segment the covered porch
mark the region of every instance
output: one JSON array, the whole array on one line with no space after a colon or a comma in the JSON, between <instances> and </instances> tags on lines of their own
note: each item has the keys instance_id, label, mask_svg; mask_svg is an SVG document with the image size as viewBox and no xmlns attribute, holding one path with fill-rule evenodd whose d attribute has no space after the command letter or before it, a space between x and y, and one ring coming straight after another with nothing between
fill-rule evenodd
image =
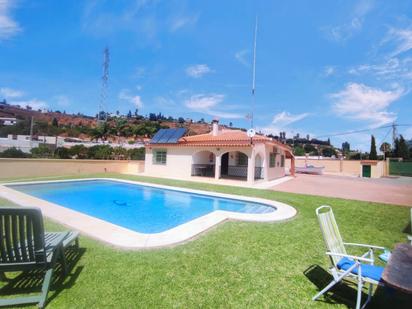
<instances>
[{"instance_id":1,"label":"covered porch","mask_svg":"<svg viewBox=\"0 0 412 309\"><path fill-rule=\"evenodd\" d=\"M198 151L192 155L192 159L191 176L205 177L217 179L224 179L244 181L252 182L264 178L264 159L261 154L253 154L253 158L252 155L253 151L243 150L234 150L226 151L221 149L214 151L206 150Z\"/></svg>"}]
</instances>

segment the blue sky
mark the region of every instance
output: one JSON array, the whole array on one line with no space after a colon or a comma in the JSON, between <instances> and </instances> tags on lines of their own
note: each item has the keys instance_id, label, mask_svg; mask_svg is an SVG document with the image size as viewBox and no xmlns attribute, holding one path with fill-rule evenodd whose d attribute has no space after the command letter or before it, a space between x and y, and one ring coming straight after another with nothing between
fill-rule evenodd
<instances>
[{"instance_id":1,"label":"blue sky","mask_svg":"<svg viewBox=\"0 0 412 309\"><path fill-rule=\"evenodd\" d=\"M227 125L230 121L236 126L249 127L249 122L245 117L251 110L252 49L255 17L259 20L257 45L255 128L268 133L283 130L290 136L298 132L302 135L331 137L333 143L340 146L342 141L348 140L353 148L369 149L370 133L376 134L378 144L390 138L389 129L373 129L395 121L402 124L412 124L412 1L361 0L357 1L152 1L148 0L126 1L48 1L0 0L0 98L5 98L11 103L94 115L98 109L101 86L103 48L108 45L111 55L109 85L108 110L125 112L138 108L141 114L159 112L168 115L210 120L216 118ZM372 128L370 132L334 137L333 133ZM412 127L399 127L399 132L412 139Z\"/></svg>"}]
</instances>

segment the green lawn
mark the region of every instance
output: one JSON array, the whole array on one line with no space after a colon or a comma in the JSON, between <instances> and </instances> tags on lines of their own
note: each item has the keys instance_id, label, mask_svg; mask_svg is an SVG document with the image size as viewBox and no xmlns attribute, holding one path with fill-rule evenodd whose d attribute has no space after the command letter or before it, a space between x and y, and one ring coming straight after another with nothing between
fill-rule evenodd
<instances>
[{"instance_id":1,"label":"green lawn","mask_svg":"<svg viewBox=\"0 0 412 309\"><path fill-rule=\"evenodd\" d=\"M90 308L113 307L119 308L210 307L265 307L288 308L323 307L342 308L353 307L356 294L355 288L343 285L334 290L328 297L314 303L310 299L318 290L315 283L325 285L329 277L324 273L329 264L324 254L325 250L314 209L324 203L332 206L344 239L348 241L377 244L392 248L396 242L406 242L406 234L409 223L409 208L397 206L269 191L132 176L106 174L89 176L108 176L198 189L260 197L288 203L298 209L298 214L294 219L280 223L262 223L228 222L220 225L188 243L171 248L146 251L120 251L86 237L80 239L84 253L71 271L71 275L62 283L55 284L50 294L49 308ZM408 298L395 292L378 289L369 308L380 308L388 306L395 308L407 307ZM46 228L51 231L65 228L46 219ZM0 283L0 294L10 294L14 289L5 289L6 284ZM10 204L4 200L0 200L0 205Z\"/></svg>"}]
</instances>

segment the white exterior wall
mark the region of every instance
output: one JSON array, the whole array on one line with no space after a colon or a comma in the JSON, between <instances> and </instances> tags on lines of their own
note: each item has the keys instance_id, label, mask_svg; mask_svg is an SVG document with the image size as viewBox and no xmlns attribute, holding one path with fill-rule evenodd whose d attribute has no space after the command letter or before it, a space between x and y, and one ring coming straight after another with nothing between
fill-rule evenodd
<instances>
[{"instance_id":1,"label":"white exterior wall","mask_svg":"<svg viewBox=\"0 0 412 309\"><path fill-rule=\"evenodd\" d=\"M286 174L285 170L286 171L285 167L281 167L281 155L282 155L286 156L285 151L277 147L277 152L279 152L280 153L276 155L275 167L269 167L270 159L270 153L273 152L273 146L266 146L265 149L266 155L267 161L266 159L265 169L267 169L267 178L268 180L272 180L277 178L284 177ZM286 157L285 159L285 166L286 164Z\"/></svg>"},{"instance_id":2,"label":"white exterior wall","mask_svg":"<svg viewBox=\"0 0 412 309\"><path fill-rule=\"evenodd\" d=\"M251 148L242 147L236 148L224 148L218 147L214 148L198 147L176 147L172 146L167 148L163 147L155 147L146 147L145 164L145 174L157 177L168 177L188 179L191 177L191 173L192 163L196 164L214 164L216 161L220 168L220 160L216 158L227 152L232 152L239 151L244 153L250 157L251 152ZM167 150L167 154L166 165L153 164L153 149L163 149ZM192 158L194 153L205 151L213 152L215 154L214 163L209 163L209 153L202 154L198 156L194 156L194 161ZM229 164L235 163L235 157L231 158L229 154Z\"/></svg>"},{"instance_id":3,"label":"white exterior wall","mask_svg":"<svg viewBox=\"0 0 412 309\"><path fill-rule=\"evenodd\" d=\"M192 168L192 164L217 164L216 168L220 171L221 161L221 157L224 153L229 152L229 165L236 165L236 159L235 152L239 151L245 154L249 157L248 164L253 162L255 166L263 166L263 179L270 180L285 176L285 167L280 166L281 161L280 154L276 156L276 166L269 169L269 153L273 150L273 146L266 146L263 144L256 144L253 149L250 147L227 148L217 147L180 147L172 146L168 147L152 146L146 147L145 168L145 174L155 177L190 179ZM153 164L153 150L162 149L167 151L166 165L157 164ZM209 151L215 155L213 162L209 162ZM260 154L261 162L255 160L257 154ZM203 151L208 151L194 156L193 154ZM285 155L285 151L278 149L281 154ZM219 178L220 172L215 177ZM254 157L251 160L252 152Z\"/></svg>"},{"instance_id":4,"label":"white exterior wall","mask_svg":"<svg viewBox=\"0 0 412 309\"><path fill-rule=\"evenodd\" d=\"M190 178L191 174L191 169L193 149L184 147L170 147L166 148L158 147L146 147L145 162L145 174L157 177L181 178L185 179ZM153 164L153 150L158 149L167 149L166 163L165 165L157 164Z\"/></svg>"}]
</instances>

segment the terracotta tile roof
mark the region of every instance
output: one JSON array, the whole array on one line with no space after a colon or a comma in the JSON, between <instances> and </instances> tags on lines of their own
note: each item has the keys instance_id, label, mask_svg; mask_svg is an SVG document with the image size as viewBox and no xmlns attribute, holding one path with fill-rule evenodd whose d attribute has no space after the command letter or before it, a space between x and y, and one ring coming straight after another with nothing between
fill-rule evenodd
<instances>
[{"instance_id":1,"label":"terracotta tile roof","mask_svg":"<svg viewBox=\"0 0 412 309\"><path fill-rule=\"evenodd\" d=\"M163 146L207 146L214 147L218 146L223 147L223 146L234 147L251 147L251 139L247 136L246 132L239 130L232 130L224 129L219 131L219 135L213 137L212 132L209 133L183 137L179 139L178 143L174 144L166 144ZM262 135L255 135L253 138L253 143L267 143L281 148L291 153L291 148L288 146L270 138ZM156 144L157 147L162 144Z\"/></svg>"},{"instance_id":2,"label":"terracotta tile roof","mask_svg":"<svg viewBox=\"0 0 412 309\"><path fill-rule=\"evenodd\" d=\"M234 141L241 142L246 142L250 143L250 139L244 131L238 130L220 130L218 136L213 136L211 132L210 133L183 137L179 141L185 143L206 142L229 142L227 141L234 142ZM271 139L267 137L260 135L256 135L253 139L253 141L270 141Z\"/></svg>"}]
</instances>

